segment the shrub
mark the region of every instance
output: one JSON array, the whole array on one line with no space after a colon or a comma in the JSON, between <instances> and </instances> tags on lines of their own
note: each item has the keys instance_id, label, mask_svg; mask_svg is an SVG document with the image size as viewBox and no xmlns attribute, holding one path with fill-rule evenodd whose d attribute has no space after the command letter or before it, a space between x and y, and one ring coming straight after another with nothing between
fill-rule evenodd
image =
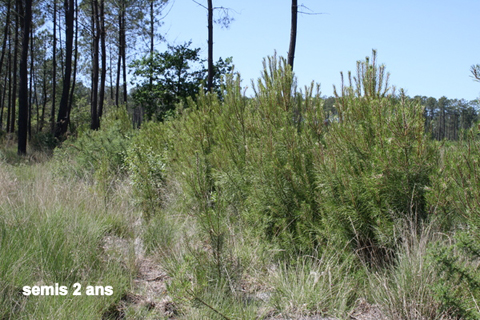
<instances>
[{"instance_id":1,"label":"shrub","mask_svg":"<svg viewBox=\"0 0 480 320\"><path fill-rule=\"evenodd\" d=\"M474 128L466 133L467 138L455 145L444 148L443 161L437 183L434 190L437 198L442 200L437 201L437 211L448 215L448 219L454 228L453 239L448 245L436 248L433 254L440 271L444 273L449 280L437 286L437 296L443 304L444 308L463 319L478 319L480 315L480 309L477 302L480 298L480 277L478 276L480 256L480 180L479 173L480 142L478 138L478 130Z\"/></svg>"},{"instance_id":2,"label":"shrub","mask_svg":"<svg viewBox=\"0 0 480 320\"><path fill-rule=\"evenodd\" d=\"M157 137L162 135L161 129L164 127L159 124L154 122L146 122L133 139L127 151L127 155L125 159L127 169L131 179L135 195L142 207L144 213L148 216L155 213L157 209L161 204L161 191L164 183L166 166L163 154L164 154L165 144Z\"/></svg>"},{"instance_id":3,"label":"shrub","mask_svg":"<svg viewBox=\"0 0 480 320\"><path fill-rule=\"evenodd\" d=\"M94 131L83 131L76 140L66 140L60 148L55 149L54 156L59 162L59 171L64 175L68 176L72 174L79 176L90 176L96 172L98 168L106 170L106 172L102 172L103 177L118 173L123 169L125 161L126 152L133 134L133 129L127 113L124 109L117 109L107 114L104 119L101 129ZM72 166L68 168L64 168L61 163L69 157L73 160Z\"/></svg>"},{"instance_id":4,"label":"shrub","mask_svg":"<svg viewBox=\"0 0 480 320\"><path fill-rule=\"evenodd\" d=\"M388 76L383 65L377 66L375 50L372 58L357 63L357 77L348 76L349 86L345 85L342 75L342 85L340 94L335 91L338 117L331 122L325 135L323 144L318 148L317 157L318 204L322 217L322 221L320 233L325 235L325 239L337 239L341 244L352 240L353 249L367 260L387 261L390 253L394 252L396 239L393 226L398 219L412 219L419 223L427 218L429 211L426 195L426 191L430 185L430 177L437 162L438 156L433 144L425 135L423 112L422 106L407 101L402 91L398 97L388 85Z\"/></svg>"},{"instance_id":5,"label":"shrub","mask_svg":"<svg viewBox=\"0 0 480 320\"><path fill-rule=\"evenodd\" d=\"M39 132L34 135L33 135L31 140L30 143L31 148L38 151L48 153L52 154L51 153L51 151L57 146L58 142L55 138L55 136L50 132Z\"/></svg>"},{"instance_id":6,"label":"shrub","mask_svg":"<svg viewBox=\"0 0 480 320\"><path fill-rule=\"evenodd\" d=\"M199 218L209 214L217 202L213 199L214 195L221 195L226 212L222 213L225 219L253 226L256 231L274 242L291 249L310 248L314 245L309 229L316 206L313 158L313 150L323 127L323 112L319 91L313 94L313 85L306 90L305 97L296 92L295 79L283 60L278 60L274 57L265 62L265 72L258 85L255 98L249 99L242 94L239 77L229 76L226 80L223 99L211 94L200 94L196 103L190 102L190 107L183 116L166 124L166 129L163 138L168 147L166 151L167 162L181 185L192 208ZM209 224L212 219L201 219ZM212 229L206 225L206 230Z\"/></svg>"},{"instance_id":7,"label":"shrub","mask_svg":"<svg viewBox=\"0 0 480 320\"><path fill-rule=\"evenodd\" d=\"M436 164L437 154L433 144L424 134L423 107L407 100L403 94L396 96L388 86L388 77L383 66L377 66L375 52L372 58L358 64L357 76L346 86L342 81L342 91L336 98L336 117L326 118L319 90L315 92L313 84L302 92L297 90L295 78L284 60L273 57L264 61L264 72L255 87L255 97L248 99L242 94L239 77L227 76L222 100L211 94L200 94L196 103L190 101L190 108L179 118L166 123L160 138L165 149L165 160L183 188L189 205L198 217L209 216L216 204L213 195L221 195L226 212L222 218L236 223L254 226L257 233L288 251L309 251L319 245L334 243L342 248L353 239L353 250L369 259L394 250L393 225L397 219L413 217L418 221L424 220L429 212L426 194L433 168ZM206 225L205 230L213 230Z\"/></svg>"}]
</instances>

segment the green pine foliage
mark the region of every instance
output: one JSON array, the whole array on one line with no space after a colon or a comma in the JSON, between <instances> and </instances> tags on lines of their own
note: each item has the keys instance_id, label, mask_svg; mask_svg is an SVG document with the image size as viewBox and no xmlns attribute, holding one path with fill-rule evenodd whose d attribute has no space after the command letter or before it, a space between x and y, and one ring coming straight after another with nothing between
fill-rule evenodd
<instances>
[{"instance_id":1,"label":"green pine foliage","mask_svg":"<svg viewBox=\"0 0 480 320\"><path fill-rule=\"evenodd\" d=\"M313 240L306 230L311 222L316 204L314 197L315 185L312 148L322 129L323 123L323 112L318 92L314 96L312 88L308 88L304 99L296 90L293 75L285 65L285 61L272 58L265 64L266 70L263 79L259 83L255 98L249 99L243 96L239 78L232 76L227 78L222 101L215 95L200 93L196 103L190 102L191 106L183 116L166 124L165 143L170 146L166 151L168 163L177 176L192 202L192 206L201 216L216 208L215 196L221 196L228 212L228 218L256 226L256 232L263 234L269 239L291 248L313 246Z\"/></svg>"},{"instance_id":2,"label":"green pine foliage","mask_svg":"<svg viewBox=\"0 0 480 320\"><path fill-rule=\"evenodd\" d=\"M357 76L348 75L348 86L342 81L341 93L336 93L336 108L338 113L331 121L319 151L319 160L317 164L318 200L323 221L320 232L330 243L352 241L352 248L367 260L388 260L390 253L394 252L397 239L394 230L395 223L407 219L413 219L418 222L426 219L429 212L426 195L426 191L430 185L430 176L439 156L433 142L426 137L424 129L423 107L406 99L402 91L397 97L392 89L388 87L388 76L383 65L377 66L375 51L370 62L368 58L363 62L357 62Z\"/></svg>"},{"instance_id":3,"label":"green pine foliage","mask_svg":"<svg viewBox=\"0 0 480 320\"><path fill-rule=\"evenodd\" d=\"M163 156L165 147L159 138L157 138L158 130L162 130L158 123L152 122L145 122L141 130L134 136L126 153L125 164L127 172L128 171L135 195L146 217L156 213L161 204L161 191L164 185L166 165Z\"/></svg>"},{"instance_id":4,"label":"green pine foliage","mask_svg":"<svg viewBox=\"0 0 480 320\"><path fill-rule=\"evenodd\" d=\"M454 231L449 242L432 250L432 255L438 266L440 272L446 275L448 280L436 287L436 291L445 308L451 309L452 313L463 319L478 319L480 315L480 309L477 302L480 298L480 279L479 275L480 247L480 181L479 170L480 142L478 138L478 129L474 127L464 134L468 137L456 144L446 147L442 164L439 171L440 175L436 185L437 193L444 195L442 202L438 201L437 205L441 207L450 216L449 220L454 222Z\"/></svg>"},{"instance_id":5,"label":"green pine foliage","mask_svg":"<svg viewBox=\"0 0 480 320\"><path fill-rule=\"evenodd\" d=\"M253 86L255 94L252 98L244 96L238 75L226 76L222 96L200 92L196 99L187 100L188 107L167 122L151 124L141 129L129 154L130 171L139 194L154 208L170 210L162 201L174 184L182 200L175 203L175 212L188 217L189 232L182 236L169 227L161 227L156 237L153 229L149 229L148 236L152 244L172 243L174 238L184 243L185 248L172 250L163 246L161 257L174 277L169 291L194 305L210 305L212 314L236 315L234 306L242 299L234 288L240 286L251 263L257 259L242 251L241 247L259 241L273 257L294 265L298 254L337 252L335 258L340 266L348 262L348 271L355 279L369 273L368 269L385 268L385 273L410 281L410 274L399 263L406 263L404 252L409 240L398 230L407 220L413 232L420 232L433 213L442 213L436 218L449 216L436 199L445 199L436 179L439 164L444 160L441 151L442 144L429 138L425 131L424 106L389 87L385 66L378 65L374 51L373 56L357 63L357 74L342 82L333 107L325 108L318 86L313 85L298 91L295 77L283 59L274 56L265 60L262 76ZM390 314L401 314L409 311L396 310L400 296L391 295L388 290L396 286L409 289L401 282L390 281L383 296L390 299ZM302 277L309 278L300 269L282 273L285 288ZM152 221L173 227L175 218L156 212ZM290 298L279 290L272 305L278 310ZM348 305L339 306L335 301L323 314L333 314L338 307L344 316ZM435 310L440 302L429 298L425 313ZM220 301L211 292L212 285L228 299ZM358 293L346 294L347 304L352 306ZM301 313L318 312L321 306L313 304ZM339 288L350 288L356 280L338 283ZM429 283L441 282L444 277L432 275ZM423 272L424 257L419 257L419 272ZM420 282L414 283L425 292L431 292ZM312 294L305 293L305 301L315 300ZM272 285L280 290L280 282ZM422 242L423 253L427 245Z\"/></svg>"},{"instance_id":6,"label":"green pine foliage","mask_svg":"<svg viewBox=\"0 0 480 320\"><path fill-rule=\"evenodd\" d=\"M359 62L357 76L349 87L342 84L342 92L337 96L336 115L326 116L319 91L314 92L314 86L306 87L304 93L297 90L294 77L284 61L275 57L264 62L265 71L255 87L255 98L249 99L243 96L238 78L227 78L224 100L219 100L216 96L201 94L184 115L166 125L165 141L167 162L177 176L196 209L203 214L216 205L212 195L222 195L232 218L255 226L255 231L287 250L310 250L321 244L336 243L342 247L353 239L353 250L394 250L393 226L398 219L414 217L419 221L426 218L429 210L425 195L437 154L432 142L425 136L422 107L394 94L388 86L384 66L376 66L375 53L372 61Z\"/></svg>"}]
</instances>

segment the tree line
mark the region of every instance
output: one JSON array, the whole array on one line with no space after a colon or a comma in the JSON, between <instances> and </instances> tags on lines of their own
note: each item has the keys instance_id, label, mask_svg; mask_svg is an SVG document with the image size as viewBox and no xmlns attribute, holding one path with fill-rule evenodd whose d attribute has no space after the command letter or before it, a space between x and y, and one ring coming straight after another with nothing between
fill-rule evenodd
<instances>
[{"instance_id":1,"label":"tree line","mask_svg":"<svg viewBox=\"0 0 480 320\"><path fill-rule=\"evenodd\" d=\"M479 118L478 112L479 106L479 100L451 99L444 96L438 99L434 97L420 96L407 97L407 99L424 106L425 129L430 138L437 140L441 140L445 139L452 140L458 140L463 137L462 134L465 134L465 130L470 128L478 122ZM328 97L324 96L324 106L325 112L335 117L337 114L337 110L335 106L335 97Z\"/></svg>"},{"instance_id":2,"label":"tree line","mask_svg":"<svg viewBox=\"0 0 480 320\"><path fill-rule=\"evenodd\" d=\"M98 129L106 106L127 107L133 114L134 123L138 124L145 119L164 120L176 107L178 103L187 104L187 98L196 96L203 84L206 91L213 91L221 96L220 77L232 70L232 58L213 60L213 25L217 22L227 27L232 21L229 8L214 5L213 0L191 0L207 11L207 37L208 51L206 60L201 57L199 48L190 48L190 43L168 47L167 51L160 53L155 50L155 43L163 39L159 29L162 15L172 3L167 0L0 0L0 20L4 25L0 35L0 133L18 134L18 154L26 154L27 140L42 134L54 141L61 141L81 123L93 130ZM469 108L470 102L441 99L434 102L431 98L417 97L426 108L425 118L434 138L439 139L447 138L457 139L461 128L471 126L477 114ZM296 0L292 0L290 40L288 52L288 63L293 70L296 45L297 15L302 12ZM137 84L134 88L129 88L127 75L131 69ZM133 49L144 56L134 62L129 56ZM213 12L220 12L216 20ZM328 98L325 105L328 111Z\"/></svg>"},{"instance_id":3,"label":"tree line","mask_svg":"<svg viewBox=\"0 0 480 320\"><path fill-rule=\"evenodd\" d=\"M159 35L157 31L161 11L168 4L167 0L68 0L61 1L27 0L1 0L0 5L0 20L4 26L1 33L0 72L0 131L6 133L17 133L19 142L18 153L25 154L27 138L34 133L47 132L58 140L62 140L71 127L72 110L76 107L80 107L79 100L90 106L90 129L98 129L106 103L118 106L128 104L127 70L129 61L128 56L131 50L143 50L145 54L152 54ZM150 44L144 48L137 43L142 40Z\"/></svg>"}]
</instances>

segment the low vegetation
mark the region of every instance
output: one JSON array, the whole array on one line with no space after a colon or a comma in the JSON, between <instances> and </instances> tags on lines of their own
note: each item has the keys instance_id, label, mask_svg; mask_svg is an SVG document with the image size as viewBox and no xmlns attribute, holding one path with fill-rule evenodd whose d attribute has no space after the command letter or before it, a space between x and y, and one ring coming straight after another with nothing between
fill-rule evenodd
<instances>
[{"instance_id":1,"label":"low vegetation","mask_svg":"<svg viewBox=\"0 0 480 320\"><path fill-rule=\"evenodd\" d=\"M195 101L189 98L166 121L144 123L140 129L133 130L127 114L119 109L108 112L99 131L85 131L56 149L52 159L40 162L12 156L8 146L3 149L0 167L0 284L0 318L106 319L110 318L241 319L283 319L317 315L348 319L367 304L386 319L479 319L480 280L478 271L480 254L480 181L479 170L480 142L476 125L457 134L459 141L434 140L425 117L425 106L389 85L385 66L377 64L375 51L371 57L358 63L356 75L348 74L336 91L334 108L326 108L317 85L298 90L294 76L284 60L273 56L265 60L263 76L254 85L254 97L245 97L238 75L226 75L221 94L205 94L201 89ZM134 281L138 273L138 257L133 243L140 241L147 255L165 272L169 308L135 308L124 301L135 291ZM72 288L72 284L112 286L114 294L100 297L23 296L21 287L57 283ZM109 238L122 239L131 244L119 260L104 242Z\"/></svg>"}]
</instances>

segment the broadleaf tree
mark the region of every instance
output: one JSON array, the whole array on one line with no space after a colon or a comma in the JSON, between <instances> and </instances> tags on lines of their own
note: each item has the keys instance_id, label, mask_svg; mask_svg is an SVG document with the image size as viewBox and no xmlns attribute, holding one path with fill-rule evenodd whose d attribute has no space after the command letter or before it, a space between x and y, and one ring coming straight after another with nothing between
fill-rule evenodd
<instances>
[{"instance_id":1,"label":"broadleaf tree","mask_svg":"<svg viewBox=\"0 0 480 320\"><path fill-rule=\"evenodd\" d=\"M137 107L144 109L147 120L164 120L168 113L174 110L176 105L181 102L185 103L188 97L194 98L199 92L202 86L207 82L208 72L204 65L205 60L200 57L200 48L190 49L191 42L176 46L169 46L168 50L162 53L156 52L132 63L131 67L135 68L133 81L138 84L132 95ZM219 92L220 82L221 76L233 70L231 57L224 60L220 58L214 66L216 71L212 84L212 90Z\"/></svg>"}]
</instances>

